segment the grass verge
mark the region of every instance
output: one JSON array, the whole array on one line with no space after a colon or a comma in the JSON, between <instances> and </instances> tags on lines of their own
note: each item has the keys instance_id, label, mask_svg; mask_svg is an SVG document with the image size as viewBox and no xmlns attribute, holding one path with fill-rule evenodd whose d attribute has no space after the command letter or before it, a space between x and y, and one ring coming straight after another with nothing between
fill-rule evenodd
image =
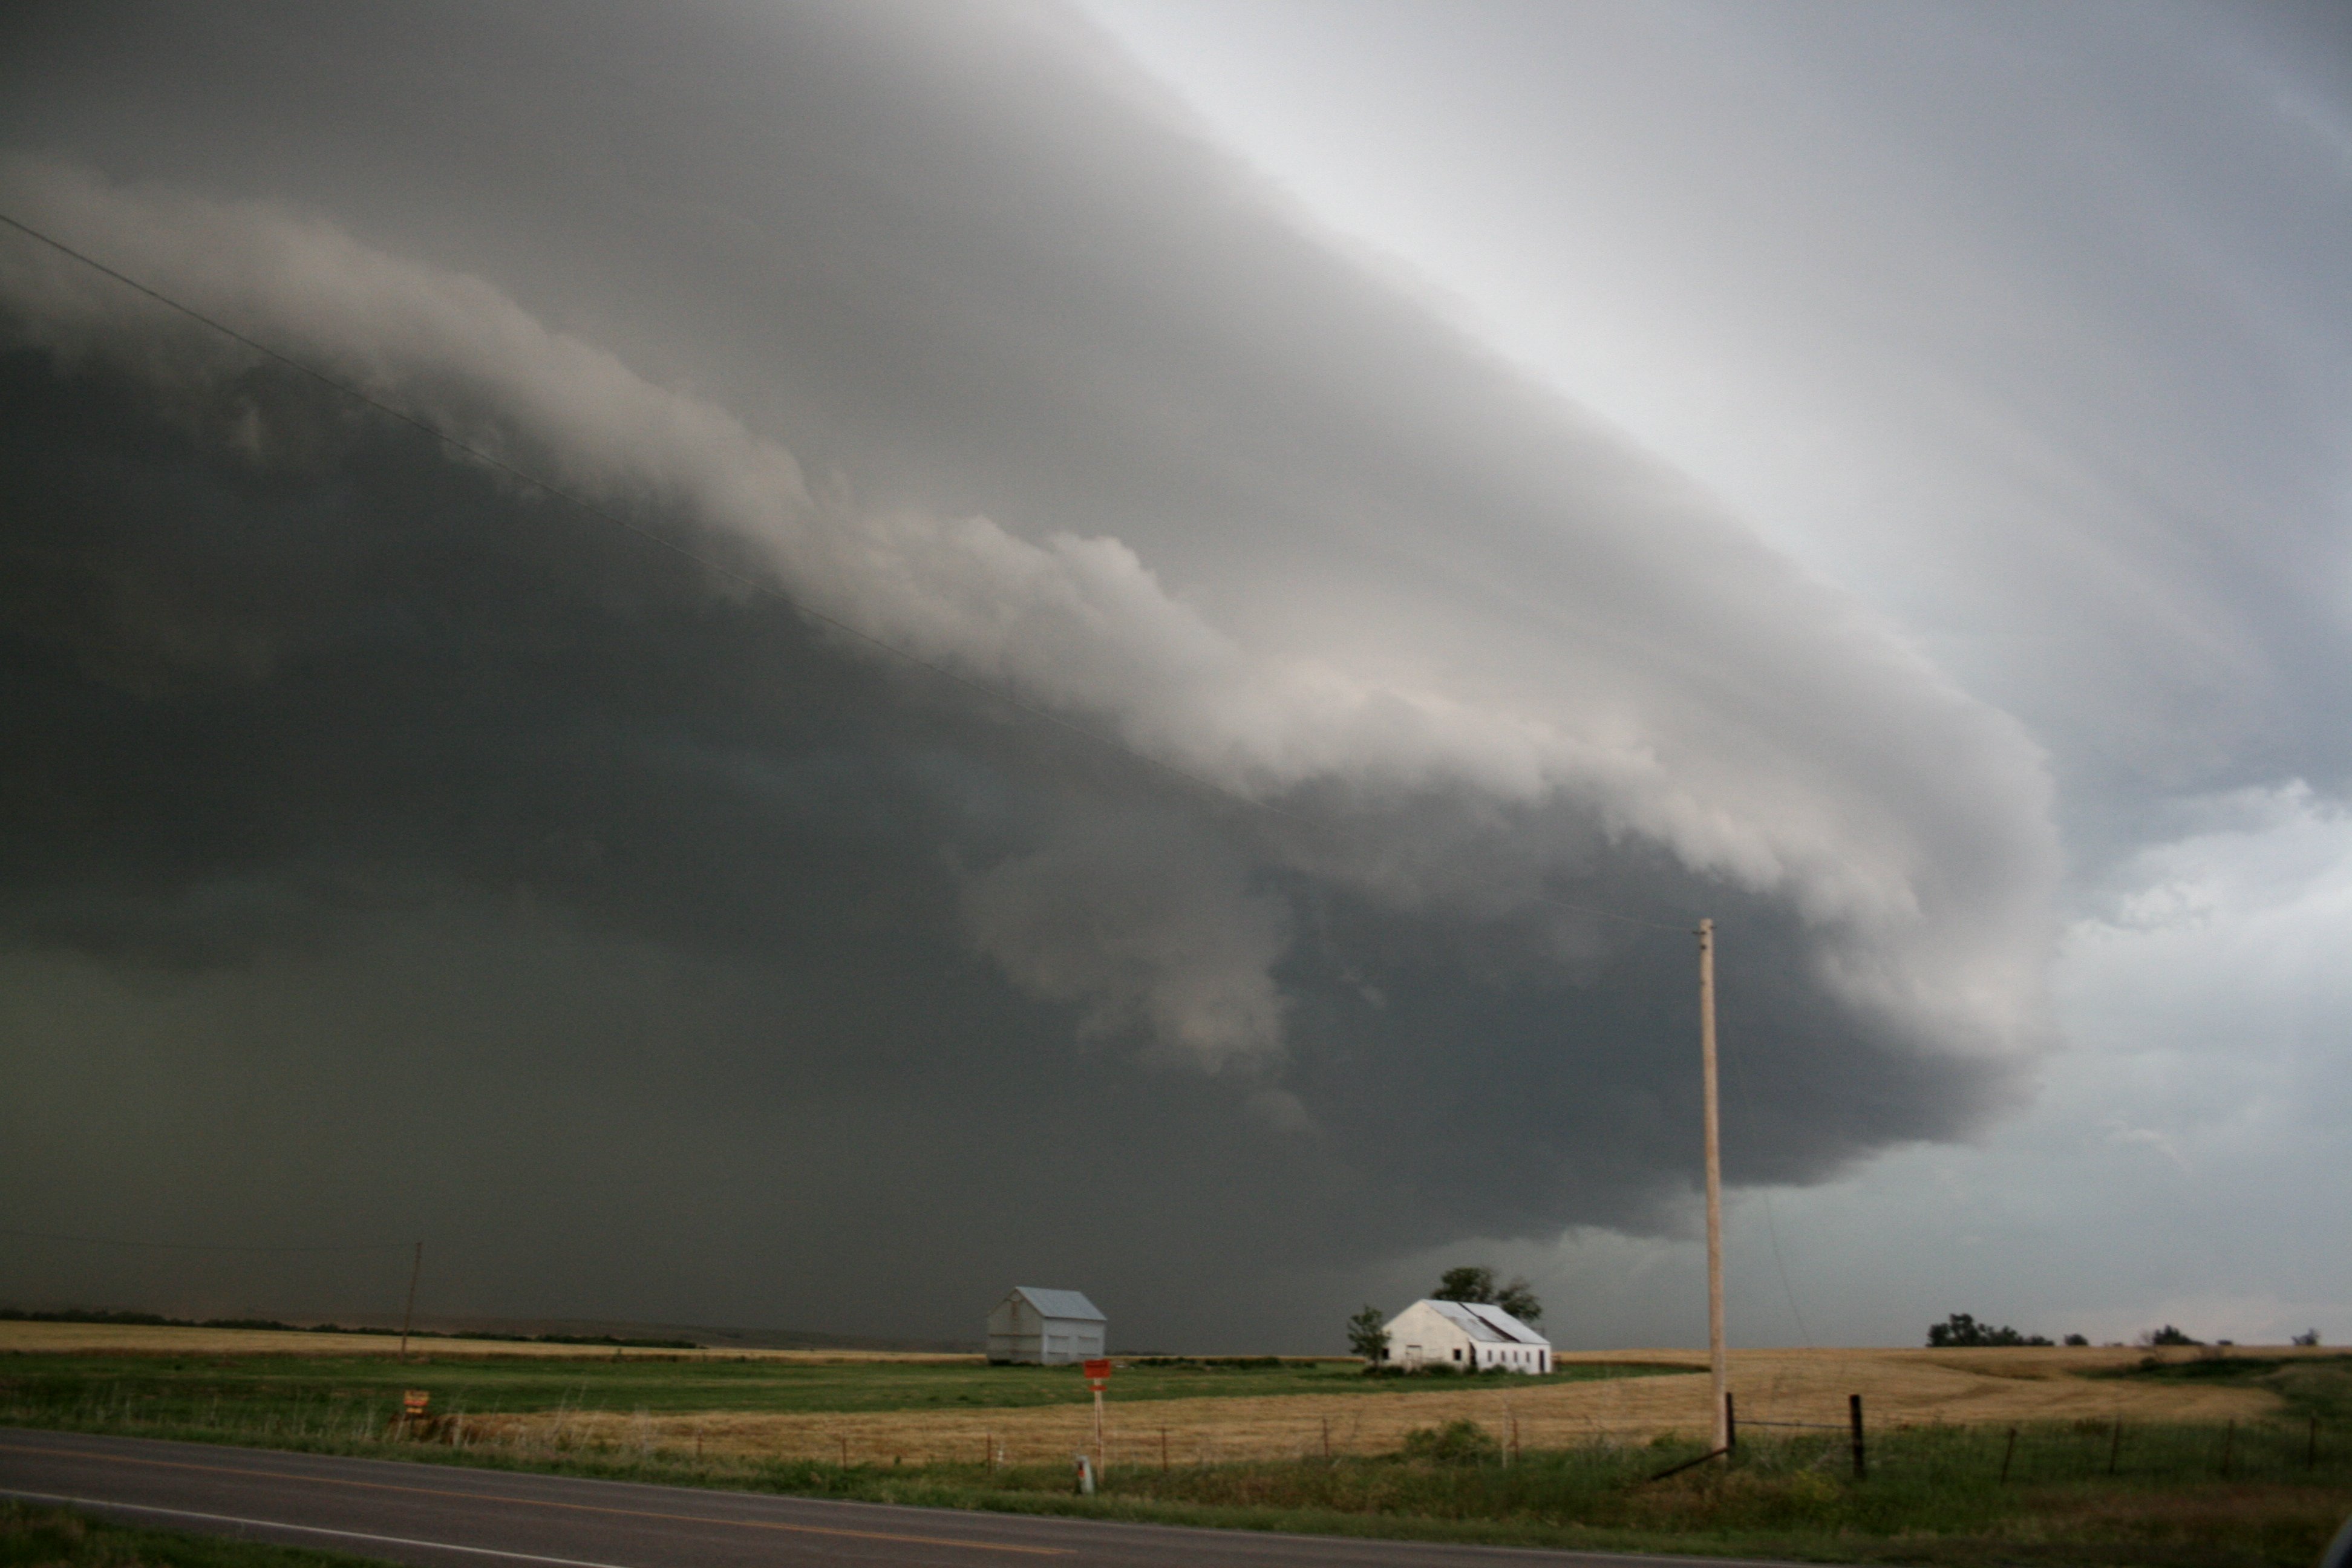
<instances>
[{"instance_id":1,"label":"grass verge","mask_svg":"<svg viewBox=\"0 0 2352 1568\"><path fill-rule=\"evenodd\" d=\"M94 1520L59 1509L0 1500L0 1568L365 1568L366 1559L266 1543L129 1527Z\"/></svg>"}]
</instances>

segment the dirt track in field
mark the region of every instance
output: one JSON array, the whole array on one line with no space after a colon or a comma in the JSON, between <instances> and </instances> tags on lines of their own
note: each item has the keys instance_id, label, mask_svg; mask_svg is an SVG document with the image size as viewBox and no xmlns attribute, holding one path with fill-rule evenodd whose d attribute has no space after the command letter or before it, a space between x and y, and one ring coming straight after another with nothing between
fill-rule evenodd
<instances>
[{"instance_id":1,"label":"dirt track in field","mask_svg":"<svg viewBox=\"0 0 2352 1568\"><path fill-rule=\"evenodd\" d=\"M1708 1382L1703 1356L1668 1351L1561 1355L1561 1362L1688 1363L1691 1373L1555 1384L1405 1383L1378 1394L1117 1402L1115 1374L1109 1413L1111 1464L1176 1463L1392 1450L1407 1430L1465 1416L1529 1447L1560 1447L1600 1438L1640 1442L1664 1433L1701 1434L1706 1423ZM2262 1390L2084 1378L2079 1373L2135 1363L2141 1350L1923 1351L1822 1350L1733 1352L1731 1384L1742 1421L1845 1423L1848 1394L1862 1394L1872 1427L1937 1423L1969 1425L2085 1418L2199 1422L2260 1417L2277 1403ZM1070 1405L1017 1410L866 1414L649 1415L593 1411L466 1418L467 1441L512 1446L601 1445L649 1451L825 1459L865 1463L981 1462L992 1449L999 1462L1057 1461L1090 1446L1091 1411Z\"/></svg>"}]
</instances>

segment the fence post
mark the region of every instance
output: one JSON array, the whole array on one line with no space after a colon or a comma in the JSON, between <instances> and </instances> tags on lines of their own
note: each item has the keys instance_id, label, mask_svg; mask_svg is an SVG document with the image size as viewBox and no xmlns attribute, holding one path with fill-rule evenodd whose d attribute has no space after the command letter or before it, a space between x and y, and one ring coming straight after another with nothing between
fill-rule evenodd
<instances>
[{"instance_id":1,"label":"fence post","mask_svg":"<svg viewBox=\"0 0 2352 1568\"><path fill-rule=\"evenodd\" d=\"M2019 1435L2017 1426L2012 1426L2008 1431L2003 1460L2000 1476L2000 1484L2005 1485L2009 1478Z\"/></svg>"},{"instance_id":2,"label":"fence post","mask_svg":"<svg viewBox=\"0 0 2352 1568\"><path fill-rule=\"evenodd\" d=\"M1727 1391L1724 1397L1726 1442L1727 1449L1737 1448L1737 1431L1736 1406L1733 1393Z\"/></svg>"},{"instance_id":3,"label":"fence post","mask_svg":"<svg viewBox=\"0 0 2352 1568\"><path fill-rule=\"evenodd\" d=\"M2110 1458L2106 1474L2113 1478L2116 1473L2123 1424L2122 1418L2118 1416L2116 1421L2111 1440Z\"/></svg>"},{"instance_id":4,"label":"fence post","mask_svg":"<svg viewBox=\"0 0 2352 1568\"><path fill-rule=\"evenodd\" d=\"M2225 1434L2220 1466L2220 1475L2225 1479L2230 1476L2231 1457L2234 1441L2235 1420L2231 1418L2225 1426Z\"/></svg>"},{"instance_id":5,"label":"fence post","mask_svg":"<svg viewBox=\"0 0 2352 1568\"><path fill-rule=\"evenodd\" d=\"M1854 1478L1857 1481L1867 1479L1864 1423L1863 1395L1853 1393L1849 1398L1852 1456Z\"/></svg>"},{"instance_id":6,"label":"fence post","mask_svg":"<svg viewBox=\"0 0 2352 1568\"><path fill-rule=\"evenodd\" d=\"M2315 1413L2309 1418L2308 1439L2306 1459L2306 1469L2315 1469L2317 1450L2317 1418Z\"/></svg>"}]
</instances>

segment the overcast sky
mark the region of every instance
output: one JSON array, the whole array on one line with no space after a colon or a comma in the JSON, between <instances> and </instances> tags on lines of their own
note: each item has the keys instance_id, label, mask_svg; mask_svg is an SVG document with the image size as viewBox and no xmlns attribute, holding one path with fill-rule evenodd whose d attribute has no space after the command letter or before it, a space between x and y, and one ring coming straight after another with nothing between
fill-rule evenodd
<instances>
[{"instance_id":1,"label":"overcast sky","mask_svg":"<svg viewBox=\"0 0 2352 1568\"><path fill-rule=\"evenodd\" d=\"M1124 1349L1332 1350L1356 1305L1400 1306L1455 1260L1528 1272L1569 1347L1697 1339L1695 920L1721 930L1734 1342L1910 1343L1949 1310L2116 1340L2169 1320L2210 1338L2352 1334L2352 28L2327 8L1081 3L1061 5L16 7L0 43L0 211L374 399L373 410L19 234L0 235L0 1170L16 1230L226 1247L429 1244L436 1309L963 1337L1012 1283L1087 1289ZM14 1237L0 1260L11 1300L284 1314L382 1310L404 1284L397 1253L166 1250Z\"/></svg>"}]
</instances>

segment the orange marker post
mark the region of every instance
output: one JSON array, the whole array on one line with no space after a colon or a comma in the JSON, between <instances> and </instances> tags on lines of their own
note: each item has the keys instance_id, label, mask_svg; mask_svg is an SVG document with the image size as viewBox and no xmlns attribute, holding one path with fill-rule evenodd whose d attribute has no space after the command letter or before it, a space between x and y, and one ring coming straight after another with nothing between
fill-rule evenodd
<instances>
[{"instance_id":1,"label":"orange marker post","mask_svg":"<svg viewBox=\"0 0 2352 1568\"><path fill-rule=\"evenodd\" d=\"M1087 1359L1081 1365L1093 1394L1096 1469L1098 1477L1107 1471L1107 1452L1105 1432L1105 1395L1113 1363L1107 1358Z\"/></svg>"}]
</instances>

